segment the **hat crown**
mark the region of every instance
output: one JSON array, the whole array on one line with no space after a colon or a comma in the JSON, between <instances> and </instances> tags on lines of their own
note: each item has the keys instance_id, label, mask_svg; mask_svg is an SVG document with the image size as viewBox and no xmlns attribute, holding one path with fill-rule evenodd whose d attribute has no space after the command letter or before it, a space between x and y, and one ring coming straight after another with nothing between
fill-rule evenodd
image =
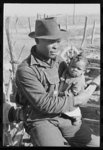
<instances>
[{"instance_id":1,"label":"hat crown","mask_svg":"<svg viewBox=\"0 0 103 150\"><path fill-rule=\"evenodd\" d=\"M38 36L48 36L49 35L50 36L59 34L60 30L58 25L54 18L53 19L51 18L46 18L48 19L36 20L35 31L35 35Z\"/></svg>"},{"instance_id":2,"label":"hat crown","mask_svg":"<svg viewBox=\"0 0 103 150\"><path fill-rule=\"evenodd\" d=\"M59 39L66 38L68 37L68 33L65 31L60 30L59 26L56 21L56 18L52 17L51 18L47 18L39 20L36 20L35 27L35 32L33 32L29 33L29 37L33 38L44 39L56 40Z\"/></svg>"}]
</instances>

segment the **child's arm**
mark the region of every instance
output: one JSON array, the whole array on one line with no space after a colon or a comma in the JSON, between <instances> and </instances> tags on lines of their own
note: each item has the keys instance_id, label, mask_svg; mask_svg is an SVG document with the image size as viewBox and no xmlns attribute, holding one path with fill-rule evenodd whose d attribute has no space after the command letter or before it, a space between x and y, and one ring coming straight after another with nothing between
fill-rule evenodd
<instances>
[{"instance_id":1,"label":"child's arm","mask_svg":"<svg viewBox=\"0 0 103 150\"><path fill-rule=\"evenodd\" d=\"M78 78L75 78L73 82L72 81L71 90L72 92L74 96L75 96L82 92L85 88L85 83L86 85L85 80L85 76L83 75Z\"/></svg>"},{"instance_id":2,"label":"child's arm","mask_svg":"<svg viewBox=\"0 0 103 150\"><path fill-rule=\"evenodd\" d=\"M77 82L78 83L73 83L71 87L71 92L74 93L72 94L76 96L77 95L81 92L83 88L82 87L81 83Z\"/></svg>"},{"instance_id":3,"label":"child's arm","mask_svg":"<svg viewBox=\"0 0 103 150\"><path fill-rule=\"evenodd\" d=\"M84 90L86 85L85 80L85 76L83 75L78 78L74 78L76 79L72 82L71 90L74 96L78 95L80 93Z\"/></svg>"}]
</instances>

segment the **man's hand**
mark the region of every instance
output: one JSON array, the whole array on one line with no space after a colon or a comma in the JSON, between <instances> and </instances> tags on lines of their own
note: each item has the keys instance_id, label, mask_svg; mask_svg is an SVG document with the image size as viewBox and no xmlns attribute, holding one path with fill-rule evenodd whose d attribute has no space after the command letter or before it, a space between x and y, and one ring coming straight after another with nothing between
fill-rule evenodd
<instances>
[{"instance_id":1,"label":"man's hand","mask_svg":"<svg viewBox=\"0 0 103 150\"><path fill-rule=\"evenodd\" d=\"M83 92L76 96L74 96L74 106L80 105L84 104L83 105L87 103L88 102L90 97L96 89L99 85L100 87L100 75L96 77L90 84Z\"/></svg>"}]
</instances>

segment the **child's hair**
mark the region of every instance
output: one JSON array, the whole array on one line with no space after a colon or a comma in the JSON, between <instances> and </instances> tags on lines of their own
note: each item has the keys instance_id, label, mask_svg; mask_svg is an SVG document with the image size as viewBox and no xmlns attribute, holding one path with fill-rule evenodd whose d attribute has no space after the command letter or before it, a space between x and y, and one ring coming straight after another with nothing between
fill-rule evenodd
<instances>
[{"instance_id":1,"label":"child's hair","mask_svg":"<svg viewBox=\"0 0 103 150\"><path fill-rule=\"evenodd\" d=\"M89 62L88 63L88 59L83 55L85 54L81 52L81 53L73 57L71 61L72 63L72 60L76 62L83 61L85 64L85 70L86 68L87 67Z\"/></svg>"}]
</instances>

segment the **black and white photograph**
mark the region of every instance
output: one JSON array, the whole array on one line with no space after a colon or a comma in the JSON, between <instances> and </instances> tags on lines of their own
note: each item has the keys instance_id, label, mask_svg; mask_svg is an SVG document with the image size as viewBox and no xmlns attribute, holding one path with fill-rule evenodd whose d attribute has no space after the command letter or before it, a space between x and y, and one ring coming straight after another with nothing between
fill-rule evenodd
<instances>
[{"instance_id":1,"label":"black and white photograph","mask_svg":"<svg viewBox=\"0 0 103 150\"><path fill-rule=\"evenodd\" d=\"M100 19L100 3L23 3L4 3L3 6L3 130L2 143L3 147L76 147L100 147L100 69L100 43L101 39L100 34L101 34L100 27L101 26Z\"/></svg>"}]
</instances>

